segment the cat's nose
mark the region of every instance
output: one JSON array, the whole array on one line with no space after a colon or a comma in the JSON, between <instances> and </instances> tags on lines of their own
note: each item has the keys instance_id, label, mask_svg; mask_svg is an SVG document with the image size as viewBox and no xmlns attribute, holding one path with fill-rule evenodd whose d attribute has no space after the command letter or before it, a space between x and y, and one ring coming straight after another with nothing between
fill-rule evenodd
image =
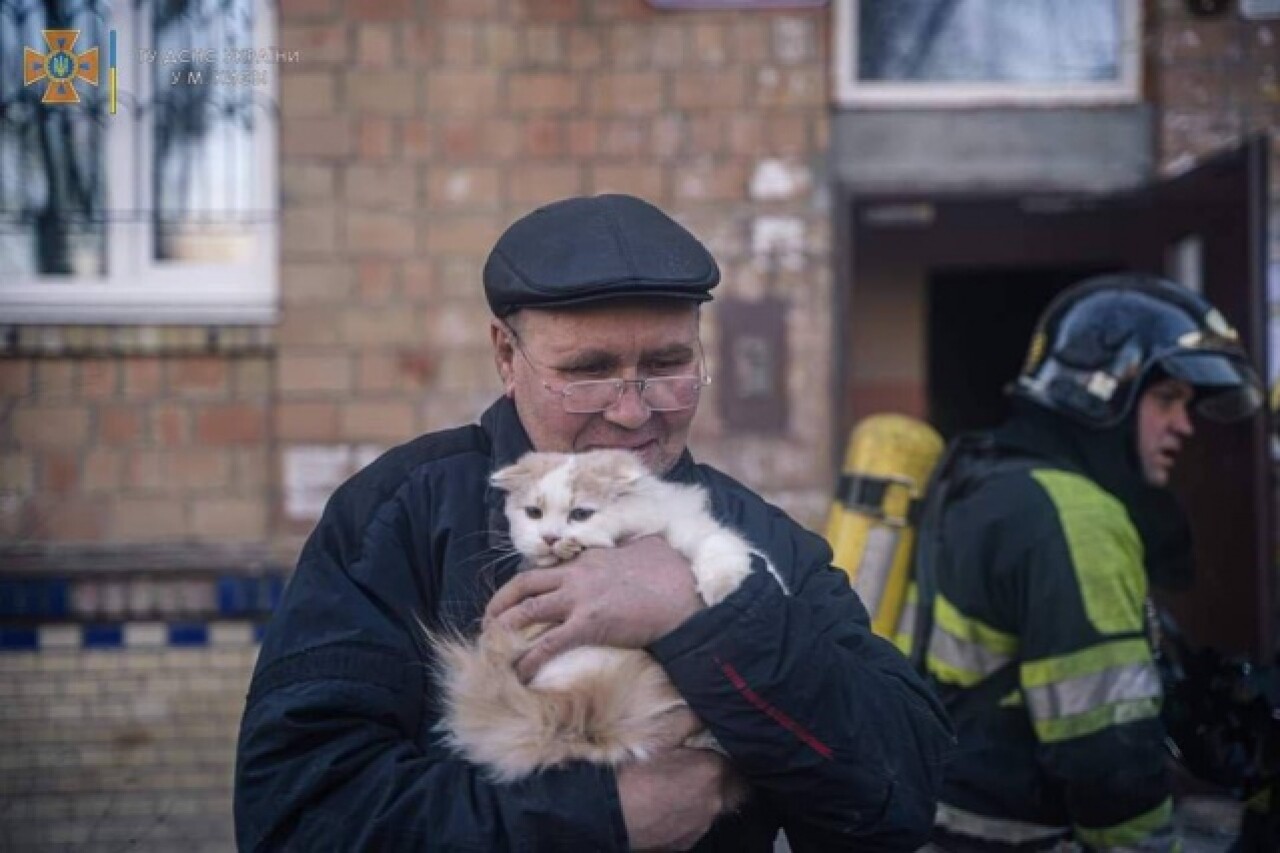
<instances>
[{"instance_id":1,"label":"cat's nose","mask_svg":"<svg viewBox=\"0 0 1280 853\"><path fill-rule=\"evenodd\" d=\"M559 536L552 534L544 534L542 538L545 543L549 546L552 547L560 540Z\"/></svg>"}]
</instances>

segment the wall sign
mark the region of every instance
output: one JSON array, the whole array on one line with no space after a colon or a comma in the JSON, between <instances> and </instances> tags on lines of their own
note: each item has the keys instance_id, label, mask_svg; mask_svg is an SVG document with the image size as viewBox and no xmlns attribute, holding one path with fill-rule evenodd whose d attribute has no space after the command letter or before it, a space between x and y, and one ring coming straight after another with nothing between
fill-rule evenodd
<instances>
[{"instance_id":1,"label":"wall sign","mask_svg":"<svg viewBox=\"0 0 1280 853\"><path fill-rule=\"evenodd\" d=\"M734 432L777 435L786 432L789 415L789 402L786 381L787 372L786 301L774 297L752 302L735 299L718 300L716 309L719 332L719 356L717 373L715 377L719 415Z\"/></svg>"}]
</instances>

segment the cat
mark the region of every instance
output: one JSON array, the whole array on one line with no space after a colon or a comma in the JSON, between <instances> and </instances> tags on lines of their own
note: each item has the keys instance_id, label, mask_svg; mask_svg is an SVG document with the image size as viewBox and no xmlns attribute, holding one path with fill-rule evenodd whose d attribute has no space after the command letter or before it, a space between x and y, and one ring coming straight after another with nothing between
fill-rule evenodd
<instances>
[{"instance_id":1,"label":"cat","mask_svg":"<svg viewBox=\"0 0 1280 853\"><path fill-rule=\"evenodd\" d=\"M574 759L616 767L625 762L646 760L662 744L669 722L668 712L686 705L658 663L642 650L595 647L574 648L548 661L527 686L519 682L513 663L549 625L540 625L520 634L492 625L473 642L456 637L432 636L445 708L438 729L448 747L478 766L495 782L511 782ZM525 559L528 572L571 559L586 548L612 547L638 537L658 534L689 561L698 593L707 605L715 605L734 592L751 572L752 549L746 539L713 519L702 487L665 482L649 473L637 456L622 450L600 450L579 454L530 453L492 475L491 484L507 493L505 504L513 546ZM685 741L685 745L719 749L712 736L704 730ZM737 783L732 797L735 806L745 795L745 784Z\"/></svg>"}]
</instances>

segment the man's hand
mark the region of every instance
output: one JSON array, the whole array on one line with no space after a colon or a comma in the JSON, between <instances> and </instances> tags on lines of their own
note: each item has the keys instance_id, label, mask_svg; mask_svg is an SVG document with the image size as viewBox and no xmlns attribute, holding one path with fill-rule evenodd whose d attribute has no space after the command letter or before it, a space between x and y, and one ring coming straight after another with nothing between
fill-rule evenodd
<instances>
[{"instance_id":1,"label":"man's hand","mask_svg":"<svg viewBox=\"0 0 1280 853\"><path fill-rule=\"evenodd\" d=\"M693 847L709 829L724 807L726 784L731 771L729 763L718 753L703 749L681 748L661 753L647 761L623 765L615 775L631 849L639 851L687 850Z\"/></svg>"},{"instance_id":2,"label":"man's hand","mask_svg":"<svg viewBox=\"0 0 1280 853\"><path fill-rule=\"evenodd\" d=\"M485 621L496 619L513 632L538 623L551 623L556 626L543 633L516 665L520 677L527 683L547 660L572 648L587 644L640 649L673 630L703 606L687 561L660 537L646 537L618 548L589 549L565 565L522 572L497 591L486 610Z\"/></svg>"}]
</instances>

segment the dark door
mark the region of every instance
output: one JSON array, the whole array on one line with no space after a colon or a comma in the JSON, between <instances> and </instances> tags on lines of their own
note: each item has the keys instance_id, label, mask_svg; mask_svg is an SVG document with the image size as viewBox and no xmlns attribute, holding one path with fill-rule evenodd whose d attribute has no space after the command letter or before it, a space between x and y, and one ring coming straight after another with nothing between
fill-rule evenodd
<instances>
[{"instance_id":1,"label":"dark door","mask_svg":"<svg viewBox=\"0 0 1280 853\"><path fill-rule=\"evenodd\" d=\"M1187 173L1124 194L1101 197L856 197L849 200L850 251L842 257L852 284L844 299L846 323L838 332L850 357L840 366L841 430L888 400L909 403L896 408L929 418L945 433L993 424L1004 414L1003 386L1016 374L1038 310L1067 283L1096 272L1127 270L1154 272L1200 290L1236 325L1259 373L1265 375L1268 313L1265 290L1266 141L1260 138L1208 160ZM1267 425L1261 417L1233 426L1198 423L1199 437L1186 451L1175 474L1174 491L1192 519L1197 574L1192 587L1159 595L1194 641L1268 658L1274 648L1274 495ZM877 333L869 324L883 323L880 305L901 305L883 294L918 287L917 323L924 350L916 393L902 381L885 392L859 374L855 336Z\"/></svg>"}]
</instances>

